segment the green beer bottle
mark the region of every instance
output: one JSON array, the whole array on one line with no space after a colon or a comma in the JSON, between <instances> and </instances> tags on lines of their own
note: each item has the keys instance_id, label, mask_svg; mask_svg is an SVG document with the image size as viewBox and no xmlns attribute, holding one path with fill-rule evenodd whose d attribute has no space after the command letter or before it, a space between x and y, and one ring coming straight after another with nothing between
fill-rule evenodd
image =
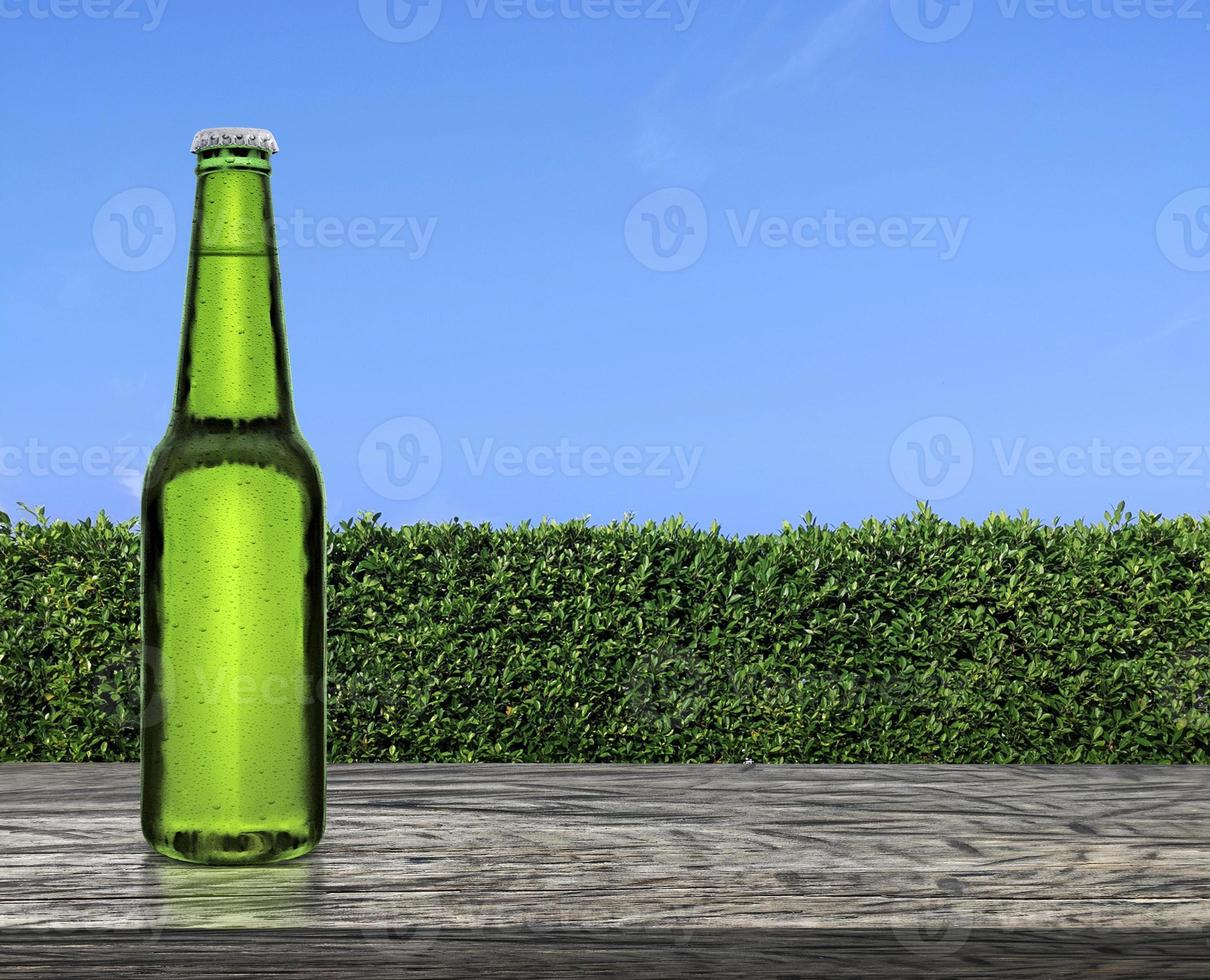
<instances>
[{"instance_id":1,"label":"green beer bottle","mask_svg":"<svg viewBox=\"0 0 1210 980\"><path fill-rule=\"evenodd\" d=\"M325 816L325 516L319 467L296 426L289 379L269 181L275 139L265 130L229 128L201 131L195 138L197 187L175 403L168 430L149 461L142 499L142 828L152 848L173 858L208 864L253 864L288 859L309 852L321 838Z\"/></svg>"}]
</instances>

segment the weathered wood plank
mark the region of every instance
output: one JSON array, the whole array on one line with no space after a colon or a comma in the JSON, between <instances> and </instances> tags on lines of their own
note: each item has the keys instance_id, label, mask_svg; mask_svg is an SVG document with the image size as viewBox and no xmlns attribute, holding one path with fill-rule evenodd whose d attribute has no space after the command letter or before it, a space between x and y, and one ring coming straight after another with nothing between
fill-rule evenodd
<instances>
[{"instance_id":1,"label":"weathered wood plank","mask_svg":"<svg viewBox=\"0 0 1210 980\"><path fill-rule=\"evenodd\" d=\"M0 766L0 972L9 975L130 975L169 956L181 976L286 974L304 962L340 977L383 967L449 977L498 970L515 975L732 975L759 972L790 975L1017 976L1202 976L1210 956L1210 771L1201 768L342 766L330 770L329 832L318 850L304 860L260 869L204 868L173 863L148 852L138 832L136 767L121 765Z\"/></svg>"}]
</instances>

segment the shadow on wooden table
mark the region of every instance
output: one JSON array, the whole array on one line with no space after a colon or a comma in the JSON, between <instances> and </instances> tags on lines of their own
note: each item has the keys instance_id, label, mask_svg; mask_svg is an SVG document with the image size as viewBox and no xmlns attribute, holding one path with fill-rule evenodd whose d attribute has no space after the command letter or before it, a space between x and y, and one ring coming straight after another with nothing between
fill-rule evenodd
<instances>
[{"instance_id":1,"label":"shadow on wooden table","mask_svg":"<svg viewBox=\"0 0 1210 980\"><path fill-rule=\"evenodd\" d=\"M56 976L129 976L164 973L177 977L223 977L309 973L332 978L403 975L444 978L485 977L749 977L1031 977L1205 977L1210 945L1203 933L1052 931L1025 933L977 929L962 937L907 940L895 930L575 930L395 929L346 931L337 929L238 929L216 928L111 932L100 938L94 930L0 933L0 962L7 977L48 970ZM88 970L73 974L81 951L87 950Z\"/></svg>"}]
</instances>

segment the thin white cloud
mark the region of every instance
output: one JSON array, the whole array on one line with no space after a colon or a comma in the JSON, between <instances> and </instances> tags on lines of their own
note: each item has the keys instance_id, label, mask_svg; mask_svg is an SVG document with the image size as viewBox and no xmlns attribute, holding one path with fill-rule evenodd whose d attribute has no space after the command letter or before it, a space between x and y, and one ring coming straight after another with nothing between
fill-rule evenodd
<instances>
[{"instance_id":1,"label":"thin white cloud","mask_svg":"<svg viewBox=\"0 0 1210 980\"><path fill-rule=\"evenodd\" d=\"M675 91L680 79L680 72L674 68L665 74L648 98L640 131L634 147L634 155L639 166L646 171L656 170L672 161L684 149L667 117L666 107L674 101Z\"/></svg>"},{"instance_id":2,"label":"thin white cloud","mask_svg":"<svg viewBox=\"0 0 1210 980\"><path fill-rule=\"evenodd\" d=\"M1131 354L1142 346L1155 345L1174 336L1194 330L1210 328L1210 296L1203 296L1186 306L1177 313L1158 325L1145 329L1137 336L1101 350L1100 355L1103 359L1112 360Z\"/></svg>"},{"instance_id":3,"label":"thin white cloud","mask_svg":"<svg viewBox=\"0 0 1210 980\"><path fill-rule=\"evenodd\" d=\"M1191 306L1186 308L1181 314L1173 318L1155 332L1153 336L1157 338L1167 337L1194 328L1210 324L1210 298L1202 298Z\"/></svg>"},{"instance_id":4,"label":"thin white cloud","mask_svg":"<svg viewBox=\"0 0 1210 980\"><path fill-rule=\"evenodd\" d=\"M116 481L128 495L137 501L141 500L142 488L144 477L144 471L138 470L125 469L117 471L114 475Z\"/></svg>"},{"instance_id":5,"label":"thin white cloud","mask_svg":"<svg viewBox=\"0 0 1210 980\"><path fill-rule=\"evenodd\" d=\"M782 84L817 80L838 55L860 41L886 0L842 0L822 17L813 17L806 28L795 33L806 4L773 3L762 9L754 26L748 4L738 3L726 10L726 17L715 21L712 36L699 30L689 51L665 72L643 103L633 154L636 164L646 172L675 170L678 177L686 181L709 172L710 155L703 147L702 133L716 138L736 114L744 112L744 98Z\"/></svg>"},{"instance_id":6,"label":"thin white cloud","mask_svg":"<svg viewBox=\"0 0 1210 980\"><path fill-rule=\"evenodd\" d=\"M863 34L877 9L882 5L881 0L847 0L813 27L792 53L767 79L767 84L777 84L796 78L815 75L840 51L852 43Z\"/></svg>"}]
</instances>

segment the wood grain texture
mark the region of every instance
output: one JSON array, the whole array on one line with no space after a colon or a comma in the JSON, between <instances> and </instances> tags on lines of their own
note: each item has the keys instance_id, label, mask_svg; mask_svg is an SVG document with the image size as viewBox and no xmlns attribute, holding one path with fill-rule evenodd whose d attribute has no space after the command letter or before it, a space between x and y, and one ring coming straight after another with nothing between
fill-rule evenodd
<instances>
[{"instance_id":1,"label":"wood grain texture","mask_svg":"<svg viewBox=\"0 0 1210 980\"><path fill-rule=\"evenodd\" d=\"M151 854L139 835L137 766L52 764L0 766L0 972L1 976L286 976L308 967L332 977L409 973L426 976L1146 976L1201 977L1210 972L1210 772L1202 768L618 766L338 766L329 771L329 830L316 853L295 862L255 869L195 867Z\"/></svg>"}]
</instances>

